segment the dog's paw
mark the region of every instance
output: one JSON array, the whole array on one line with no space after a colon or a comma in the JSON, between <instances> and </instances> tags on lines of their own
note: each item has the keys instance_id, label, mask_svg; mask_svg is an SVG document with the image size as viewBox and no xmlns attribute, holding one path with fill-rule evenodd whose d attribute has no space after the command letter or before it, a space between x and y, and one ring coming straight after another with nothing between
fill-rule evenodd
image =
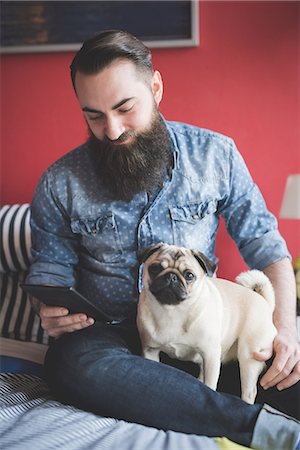
<instances>
[{"instance_id":1,"label":"dog's paw","mask_svg":"<svg viewBox=\"0 0 300 450\"><path fill-rule=\"evenodd\" d=\"M152 348L148 348L143 350L143 354L144 358L154 361L158 362L160 361L159 350L157 350Z\"/></svg>"},{"instance_id":2,"label":"dog's paw","mask_svg":"<svg viewBox=\"0 0 300 450\"><path fill-rule=\"evenodd\" d=\"M246 402L249 404L254 404L257 393L257 390L256 385L255 387L251 389L247 389L246 391L242 392L241 398Z\"/></svg>"}]
</instances>

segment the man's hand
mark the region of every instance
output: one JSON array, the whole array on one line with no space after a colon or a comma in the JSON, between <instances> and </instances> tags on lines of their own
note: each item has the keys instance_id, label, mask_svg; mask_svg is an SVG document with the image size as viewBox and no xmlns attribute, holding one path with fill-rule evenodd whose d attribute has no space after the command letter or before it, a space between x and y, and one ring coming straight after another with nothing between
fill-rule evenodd
<instances>
[{"instance_id":1,"label":"man's hand","mask_svg":"<svg viewBox=\"0 0 300 450\"><path fill-rule=\"evenodd\" d=\"M292 386L300 380L300 345L297 339L297 337L288 330L281 330L274 339L273 346L275 356L271 366L260 380L261 386L265 389L276 386L278 390L282 390ZM269 359L271 355L264 353L255 353L253 356L258 360L265 360Z\"/></svg>"},{"instance_id":2,"label":"man's hand","mask_svg":"<svg viewBox=\"0 0 300 450\"><path fill-rule=\"evenodd\" d=\"M31 298L31 303L33 307L40 317L41 321L41 325L43 329L47 332L49 336L56 338L60 337L63 334L73 332L87 327L94 324L94 320L83 313L75 314L69 314L68 308L60 307L56 307L48 306L44 304L35 298Z\"/></svg>"},{"instance_id":3,"label":"man's hand","mask_svg":"<svg viewBox=\"0 0 300 450\"><path fill-rule=\"evenodd\" d=\"M68 309L61 307L54 307L41 304L40 311L41 325L43 329L47 332L49 336L56 338L60 337L63 334L72 332L88 327L94 323L94 319L87 317L86 314L74 314L70 315Z\"/></svg>"},{"instance_id":4,"label":"man's hand","mask_svg":"<svg viewBox=\"0 0 300 450\"><path fill-rule=\"evenodd\" d=\"M300 345L297 338L297 333L295 317L296 307L296 287L294 274L292 264L287 257L264 268L263 270L270 280L273 286L275 292L276 304L273 316L274 324L278 333L274 340L273 345L274 358L271 366L263 376L260 383L265 390L275 385L279 391L292 386L300 380ZM263 355L255 354L254 357L259 360L268 360L272 355Z\"/></svg>"}]
</instances>

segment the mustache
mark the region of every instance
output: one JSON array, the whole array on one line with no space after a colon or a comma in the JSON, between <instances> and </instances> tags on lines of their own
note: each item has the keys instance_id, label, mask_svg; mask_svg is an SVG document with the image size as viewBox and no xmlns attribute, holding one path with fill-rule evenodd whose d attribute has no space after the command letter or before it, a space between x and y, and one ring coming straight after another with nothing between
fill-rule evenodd
<instances>
[{"instance_id":1,"label":"mustache","mask_svg":"<svg viewBox=\"0 0 300 450\"><path fill-rule=\"evenodd\" d=\"M130 138L137 138L137 133L133 131L126 131L119 136L119 138L111 140L109 137L105 136L103 140L101 141L105 144L109 143L110 144L119 144L123 143L129 139Z\"/></svg>"},{"instance_id":2,"label":"mustache","mask_svg":"<svg viewBox=\"0 0 300 450\"><path fill-rule=\"evenodd\" d=\"M119 200L129 201L138 193L143 191L148 192L152 192L158 188L168 171L172 166L172 158L171 145L168 132L165 124L159 114L154 111L149 128L142 131L128 130L121 134L118 139L112 140L107 137L98 140L90 128L88 144L91 150L97 172L105 185L110 197ZM131 138L128 143L127 138Z\"/></svg>"}]
</instances>

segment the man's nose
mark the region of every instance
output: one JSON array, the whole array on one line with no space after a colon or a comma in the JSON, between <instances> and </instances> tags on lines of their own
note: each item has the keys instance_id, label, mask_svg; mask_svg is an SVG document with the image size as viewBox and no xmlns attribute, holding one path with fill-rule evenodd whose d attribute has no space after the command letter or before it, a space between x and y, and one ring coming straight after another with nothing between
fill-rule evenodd
<instances>
[{"instance_id":1,"label":"man's nose","mask_svg":"<svg viewBox=\"0 0 300 450\"><path fill-rule=\"evenodd\" d=\"M106 137L110 139L111 141L116 140L122 135L125 130L125 129L120 118L114 117L110 117L106 119L105 129L105 133Z\"/></svg>"}]
</instances>

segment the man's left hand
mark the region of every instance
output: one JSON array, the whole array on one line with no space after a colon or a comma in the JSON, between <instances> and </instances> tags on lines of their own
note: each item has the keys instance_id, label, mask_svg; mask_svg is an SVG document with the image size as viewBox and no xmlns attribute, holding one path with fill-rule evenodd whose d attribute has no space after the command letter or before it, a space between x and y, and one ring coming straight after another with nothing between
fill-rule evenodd
<instances>
[{"instance_id":1,"label":"man's left hand","mask_svg":"<svg viewBox=\"0 0 300 450\"><path fill-rule=\"evenodd\" d=\"M260 381L261 386L265 389L276 386L278 390L282 390L288 388L297 383L300 379L300 344L297 339L297 337L288 330L285 330L278 333L273 342L274 358L271 366L263 376ZM253 356L258 360L267 360L271 355L264 353L255 353Z\"/></svg>"}]
</instances>

